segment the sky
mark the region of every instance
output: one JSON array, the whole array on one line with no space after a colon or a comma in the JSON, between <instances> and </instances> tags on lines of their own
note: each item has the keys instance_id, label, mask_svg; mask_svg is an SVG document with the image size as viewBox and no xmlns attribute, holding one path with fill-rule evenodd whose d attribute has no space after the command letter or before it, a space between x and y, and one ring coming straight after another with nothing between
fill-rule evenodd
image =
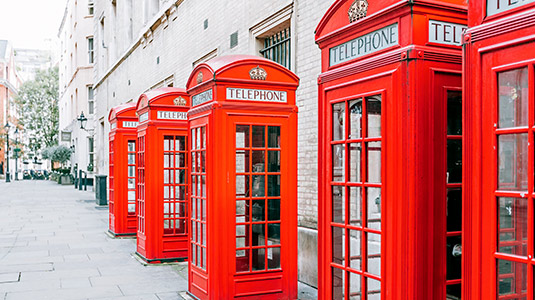
<instances>
[{"instance_id":1,"label":"sky","mask_svg":"<svg viewBox=\"0 0 535 300\"><path fill-rule=\"evenodd\" d=\"M15 48L50 49L50 44L45 42L48 39L57 39L57 34L61 23L67 0L0 0L0 39L10 40Z\"/></svg>"}]
</instances>

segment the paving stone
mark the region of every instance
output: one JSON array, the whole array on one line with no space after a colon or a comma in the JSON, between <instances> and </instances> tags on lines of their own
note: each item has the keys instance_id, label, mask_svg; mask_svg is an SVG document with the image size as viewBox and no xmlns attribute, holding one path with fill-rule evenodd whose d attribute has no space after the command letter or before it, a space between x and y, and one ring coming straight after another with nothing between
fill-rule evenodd
<instances>
[{"instance_id":1,"label":"paving stone","mask_svg":"<svg viewBox=\"0 0 535 300\"><path fill-rule=\"evenodd\" d=\"M29 272L46 271L50 271L54 270L53 263L42 263L40 264L28 264L6 265L2 265L1 269L0 270L0 274L4 273L21 272Z\"/></svg>"},{"instance_id":2,"label":"paving stone","mask_svg":"<svg viewBox=\"0 0 535 300\"><path fill-rule=\"evenodd\" d=\"M91 282L90 284L89 278L81 277L83 278L64 278L60 279L61 286L62 290L64 288L88 288L92 287Z\"/></svg>"},{"instance_id":3,"label":"paving stone","mask_svg":"<svg viewBox=\"0 0 535 300\"><path fill-rule=\"evenodd\" d=\"M0 284L7 283L18 282L20 277L20 273L18 272L14 273L6 273L0 274Z\"/></svg>"}]
</instances>

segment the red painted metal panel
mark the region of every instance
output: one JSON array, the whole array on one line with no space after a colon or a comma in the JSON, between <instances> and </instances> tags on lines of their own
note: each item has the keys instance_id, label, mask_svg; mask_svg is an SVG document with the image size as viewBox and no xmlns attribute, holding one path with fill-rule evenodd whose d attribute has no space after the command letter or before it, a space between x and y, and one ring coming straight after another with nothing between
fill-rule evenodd
<instances>
[{"instance_id":1,"label":"red painted metal panel","mask_svg":"<svg viewBox=\"0 0 535 300\"><path fill-rule=\"evenodd\" d=\"M460 91L461 30L466 27L466 8L461 1L398 2L377 4L366 17L353 22L348 21L348 9L353 1L336 1L316 29L316 41L322 50L322 73L319 77L319 299L446 299L447 286L452 286L459 281L447 281L447 235L459 234L456 232L447 233L446 199L447 90ZM389 40L385 36L385 45L361 55L353 53L353 46L360 50L361 39L365 44L366 37L383 36L385 29L396 28L398 33ZM461 292L448 288L450 298ZM441 35L432 32L443 25Z\"/></svg>"},{"instance_id":2,"label":"red painted metal panel","mask_svg":"<svg viewBox=\"0 0 535 300\"><path fill-rule=\"evenodd\" d=\"M134 104L124 104L111 109L109 115L110 129L110 143L109 180L110 184L109 191L109 232L115 236L127 236L136 234L137 226L135 211L135 147L137 119Z\"/></svg>"},{"instance_id":3,"label":"red painted metal panel","mask_svg":"<svg viewBox=\"0 0 535 300\"><path fill-rule=\"evenodd\" d=\"M138 135L138 154L139 158L137 179L138 183L137 197L139 209L137 211L140 227L137 233L138 238L137 253L148 262L159 262L177 260L185 260L188 256L188 218L187 211L189 195L188 191L187 152L188 135L187 126L187 112L190 105L189 98L183 89L171 88L163 88L150 91L141 95L137 103L137 114L139 118Z\"/></svg>"},{"instance_id":4,"label":"red painted metal panel","mask_svg":"<svg viewBox=\"0 0 535 300\"><path fill-rule=\"evenodd\" d=\"M228 56L214 59L200 65L190 75L187 87L192 100L192 108L189 113L190 143L191 204L190 208L192 229L190 235L192 255L189 260L189 293L201 299L297 299L297 164L297 109L295 105L295 91L299 80L292 72L269 60L251 56Z\"/></svg>"}]
</instances>

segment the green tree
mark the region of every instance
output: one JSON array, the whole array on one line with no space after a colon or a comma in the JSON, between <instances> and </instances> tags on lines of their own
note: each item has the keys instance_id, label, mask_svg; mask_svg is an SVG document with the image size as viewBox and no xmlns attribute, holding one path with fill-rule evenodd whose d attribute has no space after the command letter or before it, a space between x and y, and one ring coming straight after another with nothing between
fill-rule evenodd
<instances>
[{"instance_id":1,"label":"green tree","mask_svg":"<svg viewBox=\"0 0 535 300\"><path fill-rule=\"evenodd\" d=\"M29 148L35 150L56 145L58 142L59 112L58 105L59 94L58 73L58 68L54 67L46 70L38 71L34 80L24 82L20 89L15 99L19 112L20 117L19 121L25 129L26 134L34 137L30 142Z\"/></svg>"}]
</instances>

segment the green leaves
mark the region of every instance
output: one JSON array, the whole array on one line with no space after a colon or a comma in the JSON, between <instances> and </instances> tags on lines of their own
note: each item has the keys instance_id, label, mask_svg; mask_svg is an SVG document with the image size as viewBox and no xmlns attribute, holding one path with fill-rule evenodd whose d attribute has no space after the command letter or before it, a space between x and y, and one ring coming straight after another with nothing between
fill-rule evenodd
<instances>
[{"instance_id":1,"label":"green leaves","mask_svg":"<svg viewBox=\"0 0 535 300\"><path fill-rule=\"evenodd\" d=\"M19 112L20 117L19 121L24 127L27 134L33 138L31 143L30 148L34 150L52 146L58 143L59 112L58 105L59 94L58 77L58 68L54 67L46 70L38 71L34 80L25 82L20 88L15 100L20 111Z\"/></svg>"}]
</instances>

